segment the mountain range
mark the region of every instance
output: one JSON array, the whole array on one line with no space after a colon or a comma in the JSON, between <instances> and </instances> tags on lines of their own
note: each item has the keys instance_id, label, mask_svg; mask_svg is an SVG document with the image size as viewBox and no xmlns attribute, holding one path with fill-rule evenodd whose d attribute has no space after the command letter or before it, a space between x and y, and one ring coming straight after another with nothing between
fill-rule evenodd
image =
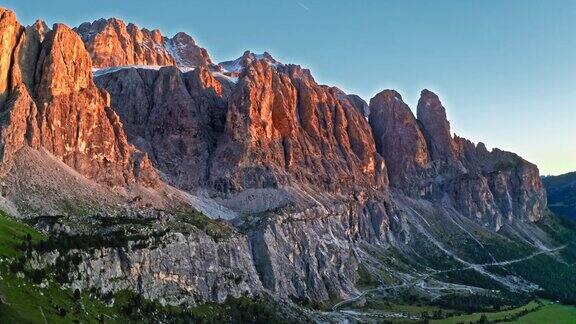
<instances>
[{"instance_id":1,"label":"mountain range","mask_svg":"<svg viewBox=\"0 0 576 324\"><path fill-rule=\"evenodd\" d=\"M456 311L485 310L516 306L537 296L574 303L576 299L574 226L548 211L546 191L536 166L513 153L476 144L454 134L439 96L424 88L414 114L398 92L386 88L368 101L335 87L318 84L309 69L277 61L269 53L255 54L247 51L238 59L217 64L189 35L180 32L171 38L115 18L84 23L74 29L60 23L50 27L41 21L22 27L12 11L0 8L0 142L1 210L44 235L42 240L29 239L24 258L7 258L3 267L17 267L22 276L42 274L44 280L101 301L130 293L139 312L128 315L171 322L170 307L199 307L208 303L222 304L241 298L273 301L277 321L376 322L399 314L382 307L382 302L417 302ZM45 309L56 321L71 320L56 307ZM401 315L410 322L427 318L422 314ZM140 305L161 305L147 313ZM86 310L86 322L98 319ZM24 315L11 308L14 319Z\"/></svg>"}]
</instances>

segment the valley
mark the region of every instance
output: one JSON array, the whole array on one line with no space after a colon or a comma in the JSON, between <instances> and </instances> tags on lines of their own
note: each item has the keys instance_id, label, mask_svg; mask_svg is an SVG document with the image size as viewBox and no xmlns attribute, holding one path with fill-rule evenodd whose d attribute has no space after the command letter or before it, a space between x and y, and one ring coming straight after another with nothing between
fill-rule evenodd
<instances>
[{"instance_id":1,"label":"valley","mask_svg":"<svg viewBox=\"0 0 576 324\"><path fill-rule=\"evenodd\" d=\"M47 237L29 226L10 219L8 215L1 215L0 220L0 231L2 239L0 274L2 278L0 289L2 296L0 307L0 322L17 322L22 321L71 323L77 320L91 322L105 321L111 323L140 320L151 316L157 319L170 317L191 320L203 323L213 323L221 321L228 317L230 322L243 322L241 316L248 314L259 314L262 321L282 323L286 321L276 316L278 306L270 305L263 299L252 300L245 298L227 301L224 305L208 304L195 308L182 310L158 305L152 306L144 301L136 302L135 296L126 291L118 293L106 301L91 292L78 294L61 286L57 279L49 275L38 275L33 271L24 271L24 275L20 276L12 272L14 263L28 254L26 246L36 244ZM365 322L384 320L396 323L417 323L428 317L431 323L444 323L477 322L484 313L491 322L498 321L528 323L537 323L553 320L558 323L572 323L576 307L565 306L555 302L539 299L527 302L523 307L504 306L505 310L470 313L434 305L426 305L425 301L407 304L408 299L399 299L395 301L384 299L378 294L388 290L399 291L413 287L442 290L449 294L462 289L471 294L483 290L472 286L443 284L437 287L427 287L423 284L437 272L426 277L420 278L413 282L395 285L384 285L363 290L361 294L350 299L339 302L330 308L329 318L350 318ZM565 246L549 251L542 251L519 259L498 262L498 266L521 262L543 253L554 253ZM468 268L448 270L454 273ZM476 266L488 266L488 263Z\"/></svg>"}]
</instances>

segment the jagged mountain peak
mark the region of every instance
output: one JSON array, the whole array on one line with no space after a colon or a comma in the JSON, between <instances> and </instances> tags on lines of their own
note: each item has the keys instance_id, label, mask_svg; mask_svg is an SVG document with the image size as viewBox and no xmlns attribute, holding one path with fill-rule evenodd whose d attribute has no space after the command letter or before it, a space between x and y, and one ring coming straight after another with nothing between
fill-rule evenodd
<instances>
[{"instance_id":1,"label":"jagged mountain peak","mask_svg":"<svg viewBox=\"0 0 576 324\"><path fill-rule=\"evenodd\" d=\"M420 95L421 98L427 100L439 101L439 99L438 95L434 92L430 90L425 88L426 89L422 89Z\"/></svg>"},{"instance_id":2,"label":"jagged mountain peak","mask_svg":"<svg viewBox=\"0 0 576 324\"><path fill-rule=\"evenodd\" d=\"M47 33L40 56L36 74L36 81L42 85L41 89L48 91L49 95L54 96L76 92L93 85L92 75L91 71L92 67L91 61L88 54L84 49L84 45L76 33L66 25L59 23L53 25L51 32ZM68 64L74 61L73 65Z\"/></svg>"},{"instance_id":3,"label":"jagged mountain peak","mask_svg":"<svg viewBox=\"0 0 576 324\"><path fill-rule=\"evenodd\" d=\"M383 100L387 101L396 100L403 101L402 97L400 93L393 89L385 89L374 96L373 100Z\"/></svg>"},{"instance_id":4,"label":"jagged mountain peak","mask_svg":"<svg viewBox=\"0 0 576 324\"><path fill-rule=\"evenodd\" d=\"M272 55L265 51L259 55L248 50L246 50L243 55L238 58L234 60L221 62L219 65L224 71L225 73L238 74L254 61L263 61L267 63L272 66L277 66L282 64L271 56Z\"/></svg>"},{"instance_id":5,"label":"jagged mountain peak","mask_svg":"<svg viewBox=\"0 0 576 324\"><path fill-rule=\"evenodd\" d=\"M78 26L79 27L74 28L76 32L78 32L81 37L85 42L89 41L94 38L97 34L103 30L108 26L123 28L125 29L127 27L124 21L117 18L112 17L110 18L100 18L91 22L85 22Z\"/></svg>"},{"instance_id":6,"label":"jagged mountain peak","mask_svg":"<svg viewBox=\"0 0 576 324\"><path fill-rule=\"evenodd\" d=\"M212 61L206 49L199 47L191 36L183 32L179 32L171 38L164 37L164 46L174 58L178 67L191 68L201 66L207 66L214 70L219 70Z\"/></svg>"},{"instance_id":7,"label":"jagged mountain peak","mask_svg":"<svg viewBox=\"0 0 576 324\"><path fill-rule=\"evenodd\" d=\"M449 164L454 164L457 160L457 155L454 141L449 122L447 116L446 111L439 98L433 91L423 89L417 105L417 119L422 124L423 130L427 137L428 145L431 151L431 156L433 160L442 161Z\"/></svg>"},{"instance_id":8,"label":"jagged mountain peak","mask_svg":"<svg viewBox=\"0 0 576 324\"><path fill-rule=\"evenodd\" d=\"M116 66L137 65L175 65L175 60L165 48L159 31L150 31L146 29L141 29L133 24L126 25L122 20L115 18L108 19L100 19L90 23L84 23L75 29L85 43L92 60L94 66L99 68Z\"/></svg>"},{"instance_id":9,"label":"jagged mountain peak","mask_svg":"<svg viewBox=\"0 0 576 324\"><path fill-rule=\"evenodd\" d=\"M0 6L0 17L3 19L16 19L16 17L15 13L11 10Z\"/></svg>"},{"instance_id":10,"label":"jagged mountain peak","mask_svg":"<svg viewBox=\"0 0 576 324\"><path fill-rule=\"evenodd\" d=\"M188 43L192 45L196 45L196 44L195 40L191 36L184 32L178 32L171 38L172 40L177 41L184 43L184 42Z\"/></svg>"},{"instance_id":11,"label":"jagged mountain peak","mask_svg":"<svg viewBox=\"0 0 576 324\"><path fill-rule=\"evenodd\" d=\"M35 21L35 23L27 27L35 29L42 37L41 41L42 41L44 36L50 31L50 29L46 23L45 22L45 21L39 19Z\"/></svg>"},{"instance_id":12,"label":"jagged mountain peak","mask_svg":"<svg viewBox=\"0 0 576 324\"><path fill-rule=\"evenodd\" d=\"M427 89L423 89L420 94L420 96L417 105L417 115L419 120L428 118L428 116L433 116L440 119L448 121L447 117L446 110L437 94Z\"/></svg>"},{"instance_id":13,"label":"jagged mountain peak","mask_svg":"<svg viewBox=\"0 0 576 324\"><path fill-rule=\"evenodd\" d=\"M174 37L170 38L163 36L159 29L150 30L145 28L141 28L131 22L127 24L122 20L117 18L101 19L91 22L86 22L74 29L81 35L92 58L94 66L100 68L135 65L166 66L175 65L181 68L193 68L201 65L214 67L212 62L206 50L198 46L192 37L183 32L177 33Z\"/></svg>"},{"instance_id":14,"label":"jagged mountain peak","mask_svg":"<svg viewBox=\"0 0 576 324\"><path fill-rule=\"evenodd\" d=\"M240 59L247 60L251 59L252 60L265 60L273 62L277 62L276 61L272 56L271 54L266 51L260 54L249 51L251 50L246 50L240 58Z\"/></svg>"},{"instance_id":15,"label":"jagged mountain peak","mask_svg":"<svg viewBox=\"0 0 576 324\"><path fill-rule=\"evenodd\" d=\"M369 109L369 120L374 136L377 149L387 162L390 181L392 185L408 190L409 185L424 170L428 168L429 160L429 155L427 143L419 124L407 104L403 102L400 94L394 90L387 89L379 93L370 100Z\"/></svg>"},{"instance_id":16,"label":"jagged mountain peak","mask_svg":"<svg viewBox=\"0 0 576 324\"><path fill-rule=\"evenodd\" d=\"M368 118L369 114L369 106L367 102L362 98L358 95L354 94L348 94L346 95L348 99L357 110L366 118Z\"/></svg>"},{"instance_id":17,"label":"jagged mountain peak","mask_svg":"<svg viewBox=\"0 0 576 324\"><path fill-rule=\"evenodd\" d=\"M154 29L150 30L146 28L140 28L135 24L131 22L126 23L123 19L115 17L110 17L108 18L100 18L95 20L91 22L85 22L74 28L81 36L85 41L93 38L108 27L112 27L119 30L122 29L135 29L152 34L160 34L160 29Z\"/></svg>"}]
</instances>

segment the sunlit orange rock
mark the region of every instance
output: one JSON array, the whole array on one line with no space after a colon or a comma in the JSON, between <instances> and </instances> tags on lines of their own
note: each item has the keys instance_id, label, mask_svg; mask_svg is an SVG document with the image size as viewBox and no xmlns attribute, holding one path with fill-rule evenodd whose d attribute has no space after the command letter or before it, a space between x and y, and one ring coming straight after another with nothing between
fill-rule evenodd
<instances>
[{"instance_id":1,"label":"sunlit orange rock","mask_svg":"<svg viewBox=\"0 0 576 324\"><path fill-rule=\"evenodd\" d=\"M9 11L4 11L0 20L2 35L14 34L5 41L3 52L14 58L0 70L0 75L4 76L13 75L11 80L4 79L5 95L7 99L2 108L2 165L9 165L12 155L25 144L35 148L44 148L88 178L111 185L125 185L139 181L152 185L157 181L155 173L146 158L128 143L120 119L111 108L109 95L96 87L92 79L90 58L79 36L65 25L57 24L44 35L44 29L41 22L24 29Z\"/></svg>"},{"instance_id":2,"label":"sunlit orange rock","mask_svg":"<svg viewBox=\"0 0 576 324\"><path fill-rule=\"evenodd\" d=\"M240 79L229 100L224 141L218 148L211 171L212 179L221 190L238 190L243 188L273 186L293 182L306 183L330 190L343 190L354 187L385 188L388 182L385 163L377 153L368 122L346 97L341 97L339 91L316 83L308 71L296 65L281 65L265 57L248 60L249 55L245 54L244 59L238 62L243 65Z\"/></svg>"},{"instance_id":3,"label":"sunlit orange rock","mask_svg":"<svg viewBox=\"0 0 576 324\"><path fill-rule=\"evenodd\" d=\"M159 30L142 29L131 23L127 24L122 20L115 18L97 20L91 23L87 22L74 29L85 43L95 68L134 65L170 66L175 65L186 68L201 66L214 66L206 50L198 46L192 37L182 32L178 33L172 38L164 37Z\"/></svg>"}]
</instances>

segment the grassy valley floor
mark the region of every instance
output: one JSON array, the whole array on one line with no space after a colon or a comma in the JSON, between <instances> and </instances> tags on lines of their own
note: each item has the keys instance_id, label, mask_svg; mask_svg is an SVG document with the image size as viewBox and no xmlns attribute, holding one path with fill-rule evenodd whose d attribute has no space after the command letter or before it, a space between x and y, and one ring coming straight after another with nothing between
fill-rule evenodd
<instances>
[{"instance_id":1,"label":"grassy valley floor","mask_svg":"<svg viewBox=\"0 0 576 324\"><path fill-rule=\"evenodd\" d=\"M528 314L522 317L518 321L519 323L534 324L546 323L567 324L571 324L576 323L576 307L558 304L553 302L545 301L545 306L537 311Z\"/></svg>"},{"instance_id":2,"label":"grassy valley floor","mask_svg":"<svg viewBox=\"0 0 576 324\"><path fill-rule=\"evenodd\" d=\"M499 322L514 323L540 324L542 323L571 324L576 323L576 307L561 304L546 300L540 300L531 302L524 306L504 311L488 313L479 313L469 314L436 320L431 320L430 323L447 324L470 323L481 323L482 315L485 315L489 323L495 323Z\"/></svg>"},{"instance_id":3,"label":"grassy valley floor","mask_svg":"<svg viewBox=\"0 0 576 324\"><path fill-rule=\"evenodd\" d=\"M477 312L469 314L464 314L460 311L456 311L433 306L419 305L421 306L384 303L373 308L378 310L373 312L374 316L365 316L368 312L362 312L358 313L350 310L344 310L344 313L360 315L355 317L359 320L364 321L369 323L381 321L388 323L433 323L437 324L500 323L516 323L539 324L545 323L564 324L572 324L576 323L576 306L565 305L549 300L540 299L532 301L523 306L492 312ZM421 318L425 312L429 317L427 321ZM486 321L482 322L484 316Z\"/></svg>"}]
</instances>

